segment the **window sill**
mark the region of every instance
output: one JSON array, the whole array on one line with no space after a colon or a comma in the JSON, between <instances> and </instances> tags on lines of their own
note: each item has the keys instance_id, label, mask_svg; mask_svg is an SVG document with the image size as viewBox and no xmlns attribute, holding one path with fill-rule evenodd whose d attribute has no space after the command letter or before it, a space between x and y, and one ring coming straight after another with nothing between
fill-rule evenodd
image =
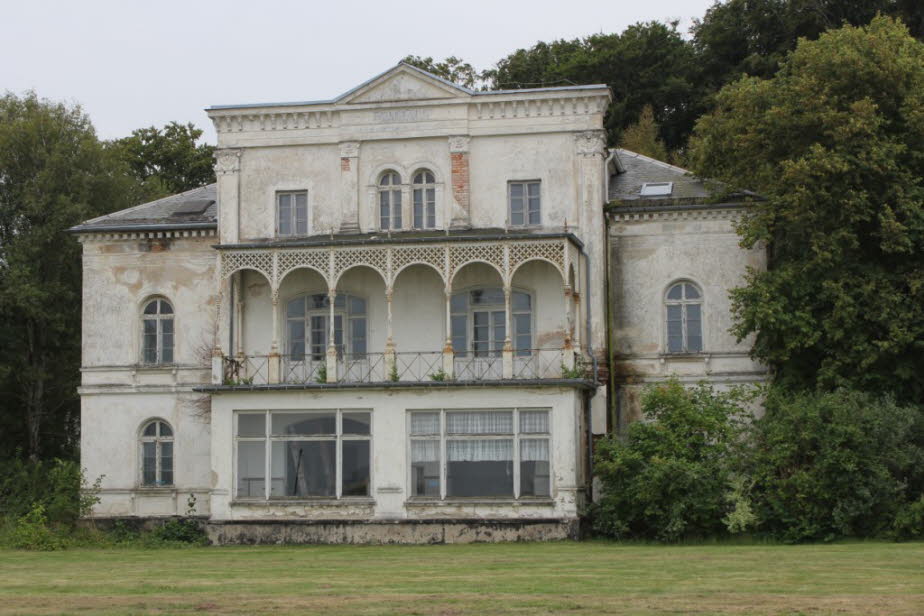
<instances>
[{"instance_id":1,"label":"window sill","mask_svg":"<svg viewBox=\"0 0 924 616\"><path fill-rule=\"evenodd\" d=\"M260 507L283 506L304 506L308 505L319 506L324 506L347 507L360 505L363 506L371 506L375 504L374 498L360 497L346 497L339 499L324 498L306 499L290 499L253 500L239 499L230 501L231 506L255 506Z\"/></svg>"},{"instance_id":2,"label":"window sill","mask_svg":"<svg viewBox=\"0 0 924 616\"><path fill-rule=\"evenodd\" d=\"M690 353L685 352L681 353L663 353L659 354L659 358L663 361L668 360L689 361L708 360L710 354L703 352L692 352Z\"/></svg>"},{"instance_id":3,"label":"window sill","mask_svg":"<svg viewBox=\"0 0 924 616\"><path fill-rule=\"evenodd\" d=\"M139 486L135 489L139 492L147 494L174 494L177 490L176 486L172 485L164 485L162 486Z\"/></svg>"},{"instance_id":4,"label":"window sill","mask_svg":"<svg viewBox=\"0 0 924 616\"><path fill-rule=\"evenodd\" d=\"M135 370L141 372L174 372L179 366L175 363L163 364L136 364L134 367Z\"/></svg>"},{"instance_id":5,"label":"window sill","mask_svg":"<svg viewBox=\"0 0 924 616\"><path fill-rule=\"evenodd\" d=\"M554 506L555 502L553 499L541 497L524 497L519 499L507 498L474 497L470 498L460 497L443 499L418 497L409 499L404 502L407 507L426 507L430 506L441 507L447 507L463 505L492 505L515 506Z\"/></svg>"}]
</instances>

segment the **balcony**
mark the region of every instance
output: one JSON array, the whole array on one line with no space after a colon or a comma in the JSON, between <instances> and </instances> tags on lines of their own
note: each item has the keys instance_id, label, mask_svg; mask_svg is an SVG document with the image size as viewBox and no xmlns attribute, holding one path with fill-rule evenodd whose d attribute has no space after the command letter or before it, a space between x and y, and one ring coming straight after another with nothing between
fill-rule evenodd
<instances>
[{"instance_id":1,"label":"balcony","mask_svg":"<svg viewBox=\"0 0 924 616\"><path fill-rule=\"evenodd\" d=\"M579 270L580 243L568 233L542 234L523 233L401 238L351 238L219 247L219 341L226 343L213 351L212 384L238 386L461 383L578 379L581 350Z\"/></svg>"}]
</instances>

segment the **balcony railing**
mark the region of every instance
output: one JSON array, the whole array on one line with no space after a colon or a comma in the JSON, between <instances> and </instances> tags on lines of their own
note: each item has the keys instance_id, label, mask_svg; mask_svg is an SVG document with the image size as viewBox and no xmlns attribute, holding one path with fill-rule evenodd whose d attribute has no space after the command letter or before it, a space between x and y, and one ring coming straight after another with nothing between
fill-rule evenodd
<instances>
[{"instance_id":1,"label":"balcony railing","mask_svg":"<svg viewBox=\"0 0 924 616\"><path fill-rule=\"evenodd\" d=\"M331 357L319 354L291 355L255 355L233 358L223 357L223 385L256 385L277 384L422 382L460 381L471 382L508 379L525 380L575 378L573 350L559 349L522 349L509 353L497 352L478 354L471 352L454 354L441 352L339 353Z\"/></svg>"}]
</instances>

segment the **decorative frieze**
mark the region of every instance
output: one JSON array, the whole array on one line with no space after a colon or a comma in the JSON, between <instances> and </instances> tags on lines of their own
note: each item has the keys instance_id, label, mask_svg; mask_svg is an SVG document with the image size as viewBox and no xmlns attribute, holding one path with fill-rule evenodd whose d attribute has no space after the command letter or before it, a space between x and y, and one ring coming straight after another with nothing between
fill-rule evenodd
<instances>
[{"instance_id":1,"label":"decorative frieze","mask_svg":"<svg viewBox=\"0 0 924 616\"><path fill-rule=\"evenodd\" d=\"M103 232L81 233L78 237L78 241L82 243L118 241L123 240L156 239L214 238L217 234L216 229L179 229L175 230L145 231L115 232Z\"/></svg>"}]
</instances>

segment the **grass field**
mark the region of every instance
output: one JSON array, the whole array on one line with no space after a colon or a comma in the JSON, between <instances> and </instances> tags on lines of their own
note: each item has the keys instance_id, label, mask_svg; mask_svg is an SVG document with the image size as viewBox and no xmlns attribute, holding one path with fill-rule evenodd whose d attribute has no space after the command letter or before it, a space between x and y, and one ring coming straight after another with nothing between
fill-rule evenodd
<instances>
[{"instance_id":1,"label":"grass field","mask_svg":"<svg viewBox=\"0 0 924 616\"><path fill-rule=\"evenodd\" d=\"M47 553L0 551L0 614L165 614L208 613L469 615L474 614L924 614L924 544L860 543L807 546L642 546L592 542L588 543L499 544L431 546L311 546L162 549L86 549Z\"/></svg>"}]
</instances>

